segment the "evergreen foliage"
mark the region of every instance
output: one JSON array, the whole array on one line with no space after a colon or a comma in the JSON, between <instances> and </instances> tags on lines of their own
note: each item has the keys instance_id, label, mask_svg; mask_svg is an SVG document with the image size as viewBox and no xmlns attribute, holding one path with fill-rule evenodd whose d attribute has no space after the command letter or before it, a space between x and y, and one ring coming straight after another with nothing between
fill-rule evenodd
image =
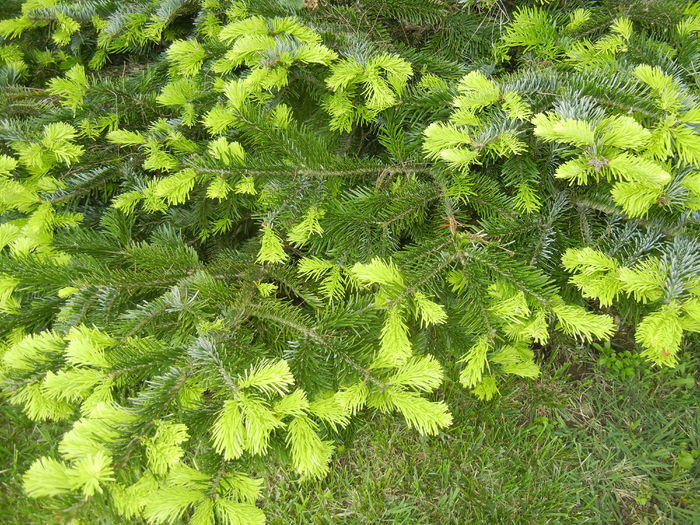
<instances>
[{"instance_id":1,"label":"evergreen foliage","mask_svg":"<svg viewBox=\"0 0 700 525\"><path fill-rule=\"evenodd\" d=\"M281 459L303 480L321 478L331 469L335 447L350 426L369 411L398 414L420 434L436 435L453 419L438 390L445 380L457 381L481 400L491 400L505 381L538 377L543 359L563 340L591 341L618 337L655 366L674 366L700 330L700 94L698 87L700 4L672 0L519 2L517 8L486 0L320 2L288 0L29 0L0 6L0 214L0 331L4 392L30 419L66 421L67 429L52 455L38 458L23 478L29 496L82 500L73 517L103 515L119 522L253 524L266 522L255 503L266 491L257 473L265 462Z\"/></svg>"}]
</instances>

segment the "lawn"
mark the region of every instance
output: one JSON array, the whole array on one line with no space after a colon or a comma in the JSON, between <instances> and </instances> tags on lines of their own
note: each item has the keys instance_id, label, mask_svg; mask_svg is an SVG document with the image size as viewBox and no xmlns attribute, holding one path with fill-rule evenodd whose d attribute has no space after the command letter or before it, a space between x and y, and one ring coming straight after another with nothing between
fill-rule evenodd
<instances>
[{"instance_id":1,"label":"lawn","mask_svg":"<svg viewBox=\"0 0 700 525\"><path fill-rule=\"evenodd\" d=\"M518 382L490 403L480 403L456 385L438 394L447 398L455 417L452 427L436 438L419 436L400 420L377 414L345 435L347 449L336 456L330 475L321 482L299 485L286 475L281 465L267 472L265 496L261 503L270 524L365 524L560 523L691 524L700 522L700 441L700 389L694 376L698 364L687 359L679 369L642 375L637 368L635 378L621 379L596 361L591 351L580 349L565 358L575 366L550 365L551 370L535 382ZM34 425L8 406L3 406L1 497L4 524L69 523L59 502L34 502L22 496L19 475L42 451L44 443L57 440L44 425Z\"/></svg>"}]
</instances>

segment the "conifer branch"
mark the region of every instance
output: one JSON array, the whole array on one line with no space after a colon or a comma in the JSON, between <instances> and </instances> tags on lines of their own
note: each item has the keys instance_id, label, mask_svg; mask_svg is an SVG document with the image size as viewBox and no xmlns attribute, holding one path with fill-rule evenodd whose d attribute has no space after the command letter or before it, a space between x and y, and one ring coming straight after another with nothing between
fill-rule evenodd
<instances>
[{"instance_id":1,"label":"conifer branch","mask_svg":"<svg viewBox=\"0 0 700 525\"><path fill-rule=\"evenodd\" d=\"M695 77L697 18L659 0L676 29L630 11L615 18L599 5L567 12L550 1L518 6L411 0L294 6L294 2L23 0L0 24L0 234L0 321L3 393L32 420L67 422L54 456L37 458L23 477L29 497L61 496L75 521L95 522L95 508L118 521L262 524L262 481L229 469L255 465L263 474L268 455L285 457L300 479L319 479L331 470L338 431L368 411L397 412L421 435L435 435L453 421L445 402L430 397L457 363L459 382L481 402L494 398L505 381L529 381L549 372L540 359L553 343L611 339L619 329L653 366L675 367L700 334L700 229L700 105Z\"/></svg>"}]
</instances>

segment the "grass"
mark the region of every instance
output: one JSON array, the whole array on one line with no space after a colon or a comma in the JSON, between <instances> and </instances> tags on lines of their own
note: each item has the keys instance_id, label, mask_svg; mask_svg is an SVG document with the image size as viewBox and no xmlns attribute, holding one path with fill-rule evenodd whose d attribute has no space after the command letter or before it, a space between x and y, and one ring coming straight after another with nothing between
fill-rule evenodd
<instances>
[{"instance_id":1,"label":"grass","mask_svg":"<svg viewBox=\"0 0 700 525\"><path fill-rule=\"evenodd\" d=\"M700 452L700 392L689 366L684 369L623 381L606 376L600 368L589 360L575 376L564 368L537 382L522 382L490 403L479 403L456 387L445 393L455 418L452 428L438 437L422 438L398 420L376 415L358 432L352 447L340 456L330 477L300 489L281 470L267 481L271 495L262 503L271 524L444 524L647 523L700 524L700 460L692 461Z\"/></svg>"},{"instance_id":2,"label":"grass","mask_svg":"<svg viewBox=\"0 0 700 525\"><path fill-rule=\"evenodd\" d=\"M439 437L420 437L397 418L378 414L371 417L337 455L330 475L322 481L298 485L280 468L268 473L266 497L261 503L270 524L482 524L611 523L638 524L700 524L700 458L700 393L695 376L696 364L624 381L611 377L589 357L579 358L576 369L560 367L534 382L516 382L496 400L480 404L455 385L443 392L453 411L454 425ZM11 409L3 407L1 459L4 470L0 473L2 524L61 523L56 516L22 495L18 476L54 437L48 431L27 422Z\"/></svg>"}]
</instances>

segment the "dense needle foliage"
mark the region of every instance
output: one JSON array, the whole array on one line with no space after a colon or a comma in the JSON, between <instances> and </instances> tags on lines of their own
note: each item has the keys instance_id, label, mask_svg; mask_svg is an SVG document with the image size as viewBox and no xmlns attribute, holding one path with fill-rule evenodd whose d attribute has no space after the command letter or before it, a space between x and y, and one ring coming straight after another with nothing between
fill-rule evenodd
<instances>
[{"instance_id":1,"label":"dense needle foliage","mask_svg":"<svg viewBox=\"0 0 700 525\"><path fill-rule=\"evenodd\" d=\"M367 410L399 414L420 434L434 435L451 424L451 415L438 390L444 380L459 381L479 402L493 399L503 382L538 377L541 361L562 341L611 339L638 350L651 366L675 366L700 330L700 76L700 4L665 0L516 2L431 0L368 0L355 2L188 0L31 0L3 2L0 26L0 329L3 339L1 374L7 398L34 420L64 421L67 430L51 455L37 459L23 479L29 496L63 498L73 514L125 521L255 524L266 520L254 503L266 492L256 474L273 455L285 461L301 480L323 477L333 466L334 443Z\"/></svg>"}]
</instances>

